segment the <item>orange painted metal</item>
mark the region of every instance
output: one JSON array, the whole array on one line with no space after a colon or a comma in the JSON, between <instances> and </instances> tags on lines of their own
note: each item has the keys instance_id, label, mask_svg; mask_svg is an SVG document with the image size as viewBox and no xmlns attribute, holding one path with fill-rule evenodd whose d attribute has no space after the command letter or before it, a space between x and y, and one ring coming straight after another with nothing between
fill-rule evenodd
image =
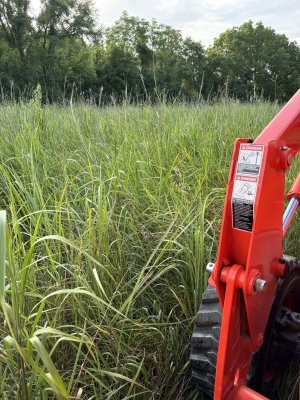
<instances>
[{"instance_id":1,"label":"orange painted metal","mask_svg":"<svg viewBox=\"0 0 300 400\"><path fill-rule=\"evenodd\" d=\"M241 385L235 393L234 395L234 399L237 400L246 400L244 399L251 400L266 400L268 399L264 396L254 391L246 386Z\"/></svg>"},{"instance_id":2,"label":"orange painted metal","mask_svg":"<svg viewBox=\"0 0 300 400\"><path fill-rule=\"evenodd\" d=\"M264 144L271 140L280 140L284 141L286 146L290 148L294 151L298 151L300 148L299 134L300 126L300 117L299 113L300 107L300 90L299 90L282 109L255 140L255 143Z\"/></svg>"},{"instance_id":3,"label":"orange painted metal","mask_svg":"<svg viewBox=\"0 0 300 400\"><path fill-rule=\"evenodd\" d=\"M300 200L300 172L299 172L290 190L287 195L287 199L289 200L293 197L299 198Z\"/></svg>"},{"instance_id":4,"label":"orange painted metal","mask_svg":"<svg viewBox=\"0 0 300 400\"><path fill-rule=\"evenodd\" d=\"M263 343L264 333L278 283L276 279L284 274L284 266L280 261L283 255L282 248L283 231L282 226L284 207L284 196L285 174L292 162L293 158L300 149L300 89L289 102L263 131L253 143L246 139L238 139L235 144L228 181L227 193L225 201L217 258L210 282L217 288L222 308L222 320L216 374L214 400L244 400L267 399L246 386L247 376L251 356ZM253 204L253 219L249 217L247 229L234 227L233 218L233 189L238 180L245 180L249 188L253 181L256 189ZM238 175L238 162L242 149L259 149L261 155L261 165L256 172L258 178ZM253 289L257 277L267 281L266 290L260 292ZM290 192L300 194L300 177Z\"/></svg>"}]
</instances>

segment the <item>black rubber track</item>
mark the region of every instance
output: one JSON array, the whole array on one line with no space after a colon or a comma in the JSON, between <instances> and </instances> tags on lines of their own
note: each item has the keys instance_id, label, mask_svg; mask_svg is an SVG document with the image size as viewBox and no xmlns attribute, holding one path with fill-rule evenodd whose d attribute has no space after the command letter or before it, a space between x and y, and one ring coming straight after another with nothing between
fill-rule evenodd
<instances>
[{"instance_id":1,"label":"black rubber track","mask_svg":"<svg viewBox=\"0 0 300 400\"><path fill-rule=\"evenodd\" d=\"M200 390L210 397L213 397L216 370L216 364L220 332L222 316L218 297L216 289L209 284L203 294L201 306L196 316L194 331L192 337L192 346L190 358L193 379L198 389Z\"/></svg>"}]
</instances>

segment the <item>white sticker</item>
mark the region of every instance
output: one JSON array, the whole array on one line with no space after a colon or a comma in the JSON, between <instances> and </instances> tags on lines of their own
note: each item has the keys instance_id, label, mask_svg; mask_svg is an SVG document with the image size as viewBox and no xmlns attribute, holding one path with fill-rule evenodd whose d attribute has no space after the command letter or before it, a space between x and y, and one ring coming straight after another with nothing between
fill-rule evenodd
<instances>
[{"instance_id":1,"label":"white sticker","mask_svg":"<svg viewBox=\"0 0 300 400\"><path fill-rule=\"evenodd\" d=\"M258 145L242 144L240 148L237 170L237 174L244 174L258 176L260 171L261 161L262 163L263 149L263 145Z\"/></svg>"},{"instance_id":2,"label":"white sticker","mask_svg":"<svg viewBox=\"0 0 300 400\"><path fill-rule=\"evenodd\" d=\"M233 196L233 197L240 200L245 200L253 203L255 200L257 185L257 177L243 176L237 175L234 183Z\"/></svg>"},{"instance_id":3,"label":"white sticker","mask_svg":"<svg viewBox=\"0 0 300 400\"><path fill-rule=\"evenodd\" d=\"M261 145L241 144L238 159L232 195L232 209L233 227L240 230L251 232L254 218L254 206L262 160L264 147Z\"/></svg>"}]
</instances>

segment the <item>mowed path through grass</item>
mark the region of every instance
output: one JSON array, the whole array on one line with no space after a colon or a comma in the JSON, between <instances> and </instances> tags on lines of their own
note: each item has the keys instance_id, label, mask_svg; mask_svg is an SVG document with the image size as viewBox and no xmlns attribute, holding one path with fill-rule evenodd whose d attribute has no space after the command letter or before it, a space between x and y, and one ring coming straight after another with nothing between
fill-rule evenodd
<instances>
[{"instance_id":1,"label":"mowed path through grass","mask_svg":"<svg viewBox=\"0 0 300 400\"><path fill-rule=\"evenodd\" d=\"M255 138L279 109L277 104L260 103L249 105L222 103L216 105L137 107L126 106L102 109L86 105L70 107L48 106L40 107L38 100L26 105L7 105L0 108L1 149L0 154L0 205L8 212L6 301L3 305L0 344L0 399L159 399L166 400L201 399L192 389L188 364L190 341L194 318L207 280L205 265L215 257L223 202L234 139L238 137ZM297 235L292 232L289 236L288 246L291 251L297 247Z\"/></svg>"}]
</instances>

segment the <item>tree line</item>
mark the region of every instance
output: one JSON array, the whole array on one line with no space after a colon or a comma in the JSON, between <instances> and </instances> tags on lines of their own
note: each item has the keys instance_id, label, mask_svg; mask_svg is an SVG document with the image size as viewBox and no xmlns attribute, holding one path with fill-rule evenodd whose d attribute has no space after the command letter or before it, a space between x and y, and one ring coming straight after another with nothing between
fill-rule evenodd
<instances>
[{"instance_id":1,"label":"tree line","mask_svg":"<svg viewBox=\"0 0 300 400\"><path fill-rule=\"evenodd\" d=\"M162 98L172 100L177 99L191 101L227 96L245 100L259 97L286 100L300 87L300 49L298 44L289 40L285 35L276 33L274 29L249 21L240 26L228 30L220 35L209 48L205 49L201 43L189 37L184 38L180 31L154 20L150 21L130 16L125 11L112 27L106 28L97 26L96 13L91 0L42 0L40 9L37 15L33 15L30 0L2 0L0 4L0 86L2 98L29 98L37 85L40 85L44 101L55 101L68 100L72 97L77 96L97 102L118 102L124 99L134 102L139 102L147 100L155 101Z\"/></svg>"}]
</instances>

